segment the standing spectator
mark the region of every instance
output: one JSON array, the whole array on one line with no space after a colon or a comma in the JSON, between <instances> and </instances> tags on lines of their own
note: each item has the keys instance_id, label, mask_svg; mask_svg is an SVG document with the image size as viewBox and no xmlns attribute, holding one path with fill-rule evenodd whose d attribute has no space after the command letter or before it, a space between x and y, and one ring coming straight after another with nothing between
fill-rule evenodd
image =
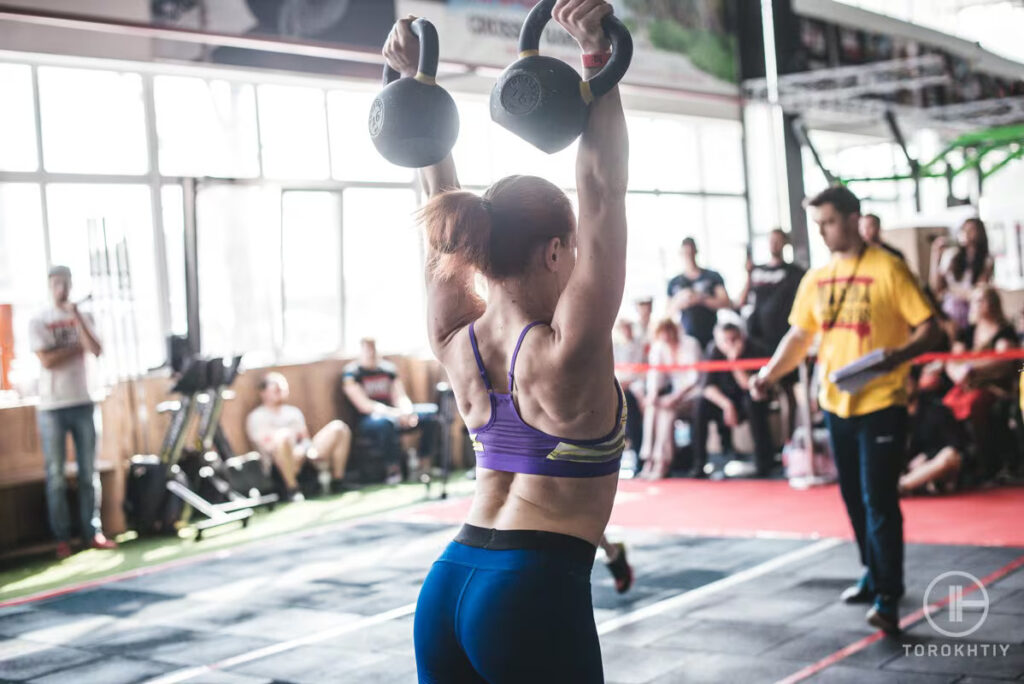
<instances>
[{"instance_id":1,"label":"standing spectator","mask_svg":"<svg viewBox=\"0 0 1024 684\"><path fill-rule=\"evenodd\" d=\"M286 403L289 396L289 385L283 375L273 372L264 376L259 385L261 404L246 417L246 432L251 442L265 458L276 465L286 488L285 497L291 501L300 501L305 498L298 488L297 476L306 460L321 469L330 468L330 491L337 494L346 490L344 479L351 443L351 432L348 426L340 420L333 420L311 437L302 411L297 407Z\"/></svg>"},{"instance_id":2,"label":"standing spectator","mask_svg":"<svg viewBox=\"0 0 1024 684\"><path fill-rule=\"evenodd\" d=\"M45 464L47 508L51 529L57 541L56 557L63 560L71 554L70 540L71 530L66 491L66 437L69 432L73 440L77 472L80 532L84 543L97 549L113 549L118 545L103 534L100 517L101 487L99 475L95 470L96 435L94 402L90 395L86 364L86 353L98 356L103 352L92 316L82 312L69 298L72 283L70 268L55 265L49 272L49 286L53 305L30 320L30 343L42 366L39 383L38 426Z\"/></svg>"},{"instance_id":3,"label":"standing spectator","mask_svg":"<svg viewBox=\"0 0 1024 684\"><path fill-rule=\"evenodd\" d=\"M904 461L908 421L906 380L910 360L933 347L942 336L932 309L905 265L886 251L867 244L859 234L860 200L842 185L826 189L808 202L823 239L833 256L828 264L808 272L801 283L790 317L791 327L769 363L751 380L751 390L757 398L799 364L820 332L819 359L822 380L818 401L825 415L839 480L839 486L865 570L859 582L842 593L843 602L873 604L865 617L870 624L891 634L900 632L898 603L904 592L904 552L903 519L899 504L898 475ZM882 357L876 368L884 372L853 393L842 391L830 378L831 373L875 350Z\"/></svg>"},{"instance_id":4,"label":"standing spectator","mask_svg":"<svg viewBox=\"0 0 1024 684\"><path fill-rule=\"evenodd\" d=\"M993 272L993 260L989 253L987 234L984 223L978 217L964 221L959 231L959 245L953 251L945 251L948 243L945 238L938 238L932 244L930 274L931 286L936 296L940 298L943 310L955 323L959 331L968 328L971 294L975 287L989 282Z\"/></svg>"},{"instance_id":5,"label":"standing spectator","mask_svg":"<svg viewBox=\"0 0 1024 684\"><path fill-rule=\"evenodd\" d=\"M880 218L874 214L866 214L861 217L859 224L859 232L866 243L872 245L880 247L901 260L905 262L905 257L901 251L881 240L881 225Z\"/></svg>"},{"instance_id":6,"label":"standing spectator","mask_svg":"<svg viewBox=\"0 0 1024 684\"><path fill-rule=\"evenodd\" d=\"M683 271L669 282L667 292L669 299L669 313L673 316L678 315L686 335L696 339L702 350L712 341L717 309L732 308L732 303L727 294L721 275L715 271L699 267L696 261L697 247L693 237L687 237L682 241L681 252L683 263Z\"/></svg>"},{"instance_id":7,"label":"standing spectator","mask_svg":"<svg viewBox=\"0 0 1024 684\"><path fill-rule=\"evenodd\" d=\"M420 428L419 457L421 469L436 458L440 445L440 425L437 419L437 404L414 404L408 396L394 364L379 358L374 338L362 339L360 358L346 366L343 376L343 389L356 410L361 414L357 429L361 434L370 435L392 463L388 479L392 484L400 480L403 461L399 433Z\"/></svg>"},{"instance_id":8,"label":"standing spectator","mask_svg":"<svg viewBox=\"0 0 1024 684\"><path fill-rule=\"evenodd\" d=\"M755 400L749 392L749 382L754 372L742 370L705 373L702 385L702 396L694 405L692 423L692 446L694 463L691 476L701 478L707 476L703 468L707 462L707 429L710 422L716 422L724 453L732 452L732 429L749 419L754 445L754 462L757 476L764 477L771 473L774 463L774 450L769 423L769 401L765 399ZM712 361L765 358L771 354L754 340L746 339L740 327L734 323L723 323L715 327L715 340L708 348L706 358Z\"/></svg>"},{"instance_id":9,"label":"standing spectator","mask_svg":"<svg viewBox=\"0 0 1024 684\"><path fill-rule=\"evenodd\" d=\"M788 329L787 318L804 272L802 268L784 260L783 253L788 241L787 233L776 227L769 235L769 246L770 258L767 264L755 266L749 258L747 264L748 279L745 287L737 303L738 308L750 303L754 305L747 321L748 336L771 354L776 348Z\"/></svg>"},{"instance_id":10,"label":"standing spectator","mask_svg":"<svg viewBox=\"0 0 1024 684\"><path fill-rule=\"evenodd\" d=\"M649 479L659 479L667 476L671 467L675 450L675 420L681 416L691 416L694 401L699 398L700 373L694 369L664 371L653 368L648 372L644 420L644 440L640 456L645 461L641 477ZM682 365L695 363L701 360L700 346L695 338L681 334L679 325L670 319L664 319L656 326L649 361L652 366Z\"/></svg>"}]
</instances>

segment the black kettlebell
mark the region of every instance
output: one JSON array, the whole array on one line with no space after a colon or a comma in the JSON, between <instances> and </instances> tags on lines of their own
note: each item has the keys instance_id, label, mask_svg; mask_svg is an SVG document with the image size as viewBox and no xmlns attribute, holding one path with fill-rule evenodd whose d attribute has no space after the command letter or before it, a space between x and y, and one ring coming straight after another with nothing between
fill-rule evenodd
<instances>
[{"instance_id":1,"label":"black kettlebell","mask_svg":"<svg viewBox=\"0 0 1024 684\"><path fill-rule=\"evenodd\" d=\"M549 154L565 149L582 133L587 121L590 103L610 91L624 76L631 62L633 51L632 38L627 28L611 14L605 17L602 25L612 44L613 52L611 59L594 78L584 81L575 69L557 59L539 55L539 43L544 28L551 18L555 0L541 0L529 13L521 30L519 41L520 58L503 72L492 91L490 102L491 117L495 122Z\"/></svg>"},{"instance_id":2,"label":"black kettlebell","mask_svg":"<svg viewBox=\"0 0 1024 684\"><path fill-rule=\"evenodd\" d=\"M399 78L400 74L385 64L383 80L384 88L371 105L368 125L371 138L378 151L390 162L403 167L420 168L433 165L445 158L455 144L459 130L458 112L452 97L435 82L439 57L439 41L436 29L429 21L421 18L412 22L411 29L420 39L420 53L418 71L415 77Z\"/></svg>"}]
</instances>

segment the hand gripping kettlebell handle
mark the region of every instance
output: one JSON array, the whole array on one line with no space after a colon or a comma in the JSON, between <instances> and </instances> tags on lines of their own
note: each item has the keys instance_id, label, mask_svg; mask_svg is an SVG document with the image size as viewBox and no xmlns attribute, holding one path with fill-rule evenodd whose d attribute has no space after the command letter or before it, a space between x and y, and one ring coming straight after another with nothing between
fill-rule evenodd
<instances>
[{"instance_id":1,"label":"hand gripping kettlebell handle","mask_svg":"<svg viewBox=\"0 0 1024 684\"><path fill-rule=\"evenodd\" d=\"M433 24L424 18L419 18L411 23L411 30L420 40L420 50L417 79L432 84L436 77L439 60L439 39L437 31ZM385 62L383 74L383 85L386 86L400 77L400 73L392 68Z\"/></svg>"},{"instance_id":2,"label":"hand gripping kettlebell handle","mask_svg":"<svg viewBox=\"0 0 1024 684\"><path fill-rule=\"evenodd\" d=\"M631 35L623 23L611 14L602 20L602 26L611 42L613 50L611 59L598 74L589 81L590 91L595 98L600 97L610 91L624 76L630 65L633 54L633 44ZM545 27L552 17L552 11L557 0L541 0L530 11L521 29L519 40L519 58L538 54L541 37Z\"/></svg>"}]
</instances>

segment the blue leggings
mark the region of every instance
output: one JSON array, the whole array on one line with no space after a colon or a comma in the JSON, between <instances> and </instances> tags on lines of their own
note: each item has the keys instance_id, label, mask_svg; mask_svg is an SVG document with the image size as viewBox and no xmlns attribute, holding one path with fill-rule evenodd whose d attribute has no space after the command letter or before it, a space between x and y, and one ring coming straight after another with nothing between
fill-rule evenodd
<instances>
[{"instance_id":1,"label":"blue leggings","mask_svg":"<svg viewBox=\"0 0 1024 684\"><path fill-rule=\"evenodd\" d=\"M604 681L600 648L593 613L590 578L595 548L582 539L548 532L487 530L467 525L433 565L420 591L415 618L414 633L418 680L422 684L504 683L555 684L599 684Z\"/></svg>"}]
</instances>

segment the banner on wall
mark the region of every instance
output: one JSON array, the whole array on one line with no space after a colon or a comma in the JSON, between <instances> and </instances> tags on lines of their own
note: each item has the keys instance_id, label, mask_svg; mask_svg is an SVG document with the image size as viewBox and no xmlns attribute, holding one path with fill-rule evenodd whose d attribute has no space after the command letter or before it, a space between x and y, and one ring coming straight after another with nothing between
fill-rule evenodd
<instances>
[{"instance_id":1,"label":"banner on wall","mask_svg":"<svg viewBox=\"0 0 1024 684\"><path fill-rule=\"evenodd\" d=\"M264 36L361 46L379 50L397 16L412 14L427 17L436 25L441 36L442 58L501 69L517 58L518 33L534 0L158 0L152 3L154 23L237 35ZM616 14L632 31L636 55L625 82L673 89L733 95L738 94L736 36L728 0L616 0ZM162 56L266 68L335 73L353 73L328 60L222 47L211 49L192 45L168 44L161 47ZM577 66L580 52L572 38L554 22L546 30L541 51Z\"/></svg>"},{"instance_id":2,"label":"banner on wall","mask_svg":"<svg viewBox=\"0 0 1024 684\"><path fill-rule=\"evenodd\" d=\"M636 52L625 82L674 89L729 94L737 93L736 41L726 0L680 0L673 2L658 0L621 0L614 3L616 15L630 28ZM439 27L444 54L477 65L503 68L516 59L519 30L534 0L450 0L441 3L422 0L396 0L398 17L413 14L427 16ZM556 22L551 22L544 33L541 53L578 65L579 49L574 40Z\"/></svg>"}]
</instances>

